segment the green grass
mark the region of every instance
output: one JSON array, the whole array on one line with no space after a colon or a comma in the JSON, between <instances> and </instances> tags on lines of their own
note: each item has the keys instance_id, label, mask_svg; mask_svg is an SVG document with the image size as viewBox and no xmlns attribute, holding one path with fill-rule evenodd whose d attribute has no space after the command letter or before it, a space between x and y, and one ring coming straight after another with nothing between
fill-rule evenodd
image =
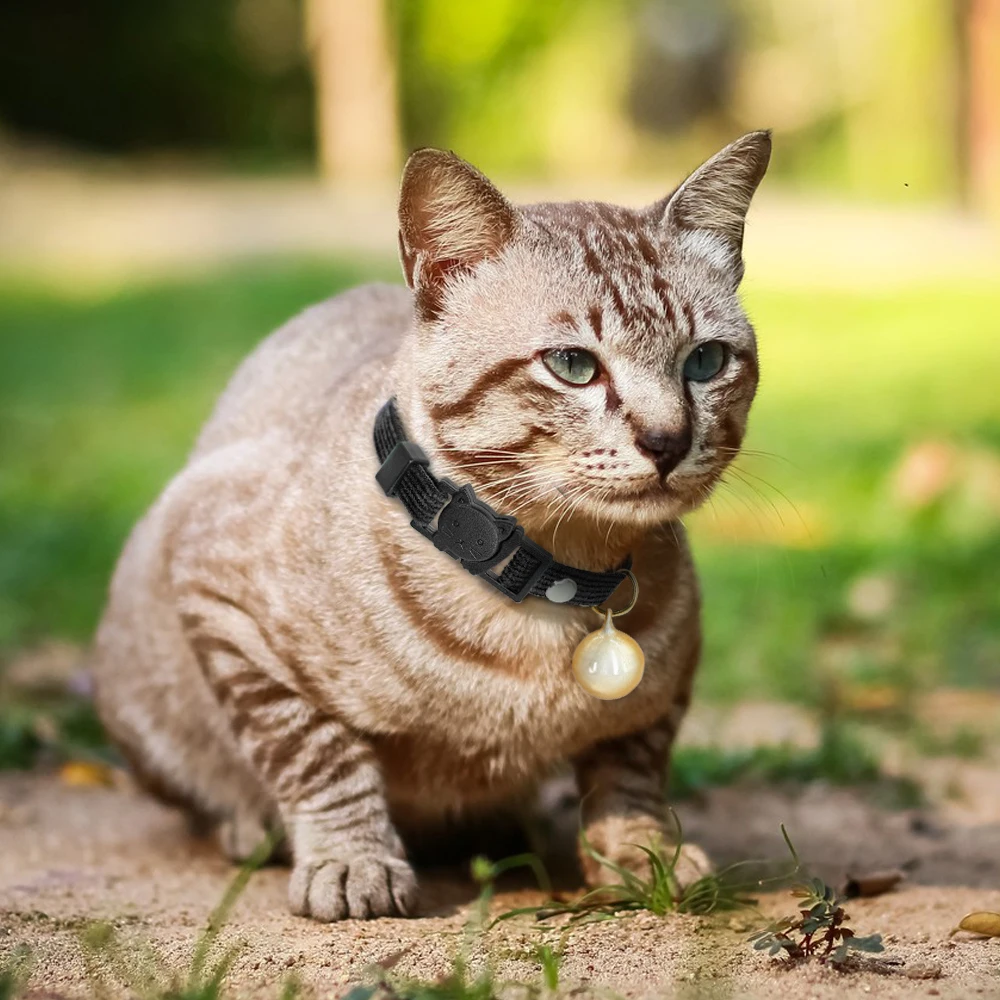
<instances>
[{"instance_id":1,"label":"green grass","mask_svg":"<svg viewBox=\"0 0 1000 1000\"><path fill-rule=\"evenodd\" d=\"M749 456L742 465L762 495L737 481L692 522L705 595L706 644L700 692L716 699L776 696L818 702L829 684L889 684L914 691L931 684L1000 685L1000 525L990 484L1000 447L1000 338L996 334L1000 290L941 287L878 294L750 289L746 301L760 333L763 378L747 445L780 458ZM10 651L50 635L85 641L94 626L113 561L131 524L179 465L234 364L257 340L304 305L369 277L393 277L389 261L379 273L321 261L247 266L188 281L137 288L83 302L47 289L0 286L0 650ZM931 437L952 441L968 468L938 500L914 512L892 494L892 472L908 447ZM877 618L861 619L849 609L847 594L857 578L872 574L891 581L895 597Z\"/></svg>"},{"instance_id":2,"label":"green grass","mask_svg":"<svg viewBox=\"0 0 1000 1000\"><path fill-rule=\"evenodd\" d=\"M692 798L712 788L744 782L793 785L822 781L832 785L858 787L868 791L874 801L886 806L904 808L920 805L923 800L921 787L913 779L885 775L873 748L860 737L848 721L825 720L816 747L804 748L784 743L729 749L708 745L679 745L672 751L668 800L672 802Z\"/></svg>"}]
</instances>

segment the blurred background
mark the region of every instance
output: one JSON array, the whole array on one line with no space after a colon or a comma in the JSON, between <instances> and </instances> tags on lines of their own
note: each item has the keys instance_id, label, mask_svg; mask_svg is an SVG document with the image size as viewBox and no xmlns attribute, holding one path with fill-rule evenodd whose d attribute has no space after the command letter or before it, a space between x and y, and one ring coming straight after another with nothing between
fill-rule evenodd
<instances>
[{"instance_id":1,"label":"blurred background","mask_svg":"<svg viewBox=\"0 0 1000 1000\"><path fill-rule=\"evenodd\" d=\"M365 279L396 280L394 194L406 151L425 144L455 148L519 199L588 197L640 204L659 198L716 149L750 128L774 128L773 165L749 217L744 301L759 331L763 376L745 454L711 504L690 520L705 591L707 641L698 702L674 779L679 794L747 777L889 785L909 802L930 794L969 811L983 807L976 783L1000 768L1000 0L421 0L14 0L0 6L0 765L63 765L70 780L100 780L107 754L86 697L85 651L115 558L131 524L177 468L235 363L264 334L303 306Z\"/></svg>"}]
</instances>

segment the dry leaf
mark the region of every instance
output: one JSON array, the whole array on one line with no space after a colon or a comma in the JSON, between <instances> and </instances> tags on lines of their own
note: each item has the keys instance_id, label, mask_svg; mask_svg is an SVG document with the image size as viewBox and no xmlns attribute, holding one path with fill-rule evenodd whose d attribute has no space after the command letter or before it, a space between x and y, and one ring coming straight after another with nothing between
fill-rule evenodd
<instances>
[{"instance_id":1,"label":"dry leaf","mask_svg":"<svg viewBox=\"0 0 1000 1000\"><path fill-rule=\"evenodd\" d=\"M1000 937L1000 913L989 911L974 911L963 917L958 927L959 930L964 930L973 933L991 937Z\"/></svg>"},{"instance_id":2,"label":"dry leaf","mask_svg":"<svg viewBox=\"0 0 1000 1000\"><path fill-rule=\"evenodd\" d=\"M878 871L856 876L849 875L842 892L847 898L868 897L877 896L890 891L895 888L906 876L902 870L894 870Z\"/></svg>"},{"instance_id":3,"label":"dry leaf","mask_svg":"<svg viewBox=\"0 0 1000 1000\"><path fill-rule=\"evenodd\" d=\"M112 770L109 766L99 763L84 761L69 761L62 766L59 773L60 780L66 785L76 787L106 787L113 785L113 775Z\"/></svg>"}]
</instances>

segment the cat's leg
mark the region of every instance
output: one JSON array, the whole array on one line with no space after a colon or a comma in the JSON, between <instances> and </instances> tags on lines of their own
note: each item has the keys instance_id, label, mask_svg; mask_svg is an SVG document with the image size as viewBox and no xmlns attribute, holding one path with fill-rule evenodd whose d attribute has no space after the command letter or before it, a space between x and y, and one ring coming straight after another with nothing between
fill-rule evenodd
<instances>
[{"instance_id":1,"label":"cat's leg","mask_svg":"<svg viewBox=\"0 0 1000 1000\"><path fill-rule=\"evenodd\" d=\"M677 832L668 816L665 792L670 750L689 697L689 688L685 687L669 713L657 723L642 731L595 744L573 760L582 802L583 826L587 841L596 851L622 867L646 877L650 870L648 857L635 845L664 849L668 857L673 853ZM674 873L681 888L711 871L711 862L697 845L683 844ZM596 886L621 881L616 873L594 859L581 843L580 859L588 884Z\"/></svg>"},{"instance_id":2,"label":"cat's leg","mask_svg":"<svg viewBox=\"0 0 1000 1000\"><path fill-rule=\"evenodd\" d=\"M293 912L323 921L407 914L414 908L417 882L388 814L381 775L374 752L365 739L253 665L234 643L198 632L190 639L241 749L277 803L294 858L288 897Z\"/></svg>"}]
</instances>

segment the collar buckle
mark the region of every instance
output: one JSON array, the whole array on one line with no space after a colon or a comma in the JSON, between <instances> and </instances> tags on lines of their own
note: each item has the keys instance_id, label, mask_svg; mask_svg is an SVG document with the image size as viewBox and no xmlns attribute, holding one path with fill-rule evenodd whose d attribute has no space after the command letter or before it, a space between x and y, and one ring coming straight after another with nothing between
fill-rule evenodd
<instances>
[{"instance_id":1,"label":"collar buckle","mask_svg":"<svg viewBox=\"0 0 1000 1000\"><path fill-rule=\"evenodd\" d=\"M463 567L472 574L482 576L492 567L505 559L521 544L523 533L515 518L499 514L488 504L478 498L470 485L458 487L446 478L437 483L451 497L438 514L436 528L413 521L413 526L432 541L436 547L461 563Z\"/></svg>"},{"instance_id":2,"label":"collar buckle","mask_svg":"<svg viewBox=\"0 0 1000 1000\"><path fill-rule=\"evenodd\" d=\"M393 496L402 478L414 465L429 466L430 460L421 447L415 443L404 440L396 443L376 473L376 481L387 496Z\"/></svg>"},{"instance_id":3,"label":"collar buckle","mask_svg":"<svg viewBox=\"0 0 1000 1000\"><path fill-rule=\"evenodd\" d=\"M519 552L525 552L536 561L536 566L528 575L520 587L515 590L499 576L492 574L488 574L483 577L503 594L519 604L530 595L536 584L555 563L554 557L547 551L524 534L523 528L519 528L520 535L519 542Z\"/></svg>"}]
</instances>

